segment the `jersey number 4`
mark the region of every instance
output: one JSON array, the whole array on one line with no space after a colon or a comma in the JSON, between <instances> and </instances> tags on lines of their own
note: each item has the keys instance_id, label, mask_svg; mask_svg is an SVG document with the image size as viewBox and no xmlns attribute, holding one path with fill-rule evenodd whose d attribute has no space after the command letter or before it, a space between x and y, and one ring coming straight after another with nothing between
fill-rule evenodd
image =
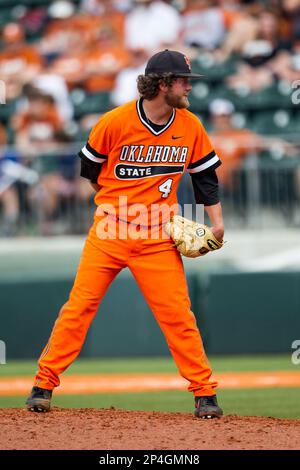
<instances>
[{"instance_id":1,"label":"jersey number 4","mask_svg":"<svg viewBox=\"0 0 300 470\"><path fill-rule=\"evenodd\" d=\"M169 195L170 194L173 182L174 181L170 178L169 178L160 185L158 186L158 190L162 193L161 197L163 198L167 198Z\"/></svg>"}]
</instances>

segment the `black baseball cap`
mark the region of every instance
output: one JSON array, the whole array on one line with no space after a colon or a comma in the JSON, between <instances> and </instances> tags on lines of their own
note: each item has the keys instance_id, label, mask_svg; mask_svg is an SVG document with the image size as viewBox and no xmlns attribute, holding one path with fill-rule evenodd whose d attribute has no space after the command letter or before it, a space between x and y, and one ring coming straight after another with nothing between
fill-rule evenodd
<instances>
[{"instance_id":1,"label":"black baseball cap","mask_svg":"<svg viewBox=\"0 0 300 470\"><path fill-rule=\"evenodd\" d=\"M181 77L198 78L202 77L202 75L192 73L191 68L190 62L187 56L177 51L171 51L167 49L153 55L149 60L146 66L145 75L156 74L161 75L165 73L171 73L175 76Z\"/></svg>"}]
</instances>

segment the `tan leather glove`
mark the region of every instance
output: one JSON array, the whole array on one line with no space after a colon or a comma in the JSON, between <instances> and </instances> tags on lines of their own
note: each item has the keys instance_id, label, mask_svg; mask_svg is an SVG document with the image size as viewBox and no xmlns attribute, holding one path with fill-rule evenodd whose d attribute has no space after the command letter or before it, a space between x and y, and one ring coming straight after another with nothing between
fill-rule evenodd
<instances>
[{"instance_id":1,"label":"tan leather glove","mask_svg":"<svg viewBox=\"0 0 300 470\"><path fill-rule=\"evenodd\" d=\"M212 231L207 225L198 223L187 219L176 214L170 221L165 224L165 230L173 240L178 251L183 255L187 257L193 258L205 255L210 251L214 251L219 249L224 245L224 241L217 240Z\"/></svg>"}]
</instances>

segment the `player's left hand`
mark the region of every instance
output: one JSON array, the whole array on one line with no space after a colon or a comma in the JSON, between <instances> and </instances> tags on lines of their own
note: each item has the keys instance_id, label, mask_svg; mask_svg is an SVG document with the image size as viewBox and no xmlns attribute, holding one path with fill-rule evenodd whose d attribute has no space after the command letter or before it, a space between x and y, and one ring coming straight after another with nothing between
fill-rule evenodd
<instances>
[{"instance_id":1,"label":"player's left hand","mask_svg":"<svg viewBox=\"0 0 300 470\"><path fill-rule=\"evenodd\" d=\"M224 234L224 228L222 227L210 227L211 230L216 239L220 242L223 242Z\"/></svg>"}]
</instances>

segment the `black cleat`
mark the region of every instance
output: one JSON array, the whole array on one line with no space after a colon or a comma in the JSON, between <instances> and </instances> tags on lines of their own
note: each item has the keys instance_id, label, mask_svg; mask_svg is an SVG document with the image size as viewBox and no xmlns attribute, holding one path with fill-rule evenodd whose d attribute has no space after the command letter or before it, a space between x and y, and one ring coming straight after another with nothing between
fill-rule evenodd
<instances>
[{"instance_id":1,"label":"black cleat","mask_svg":"<svg viewBox=\"0 0 300 470\"><path fill-rule=\"evenodd\" d=\"M31 393L26 402L27 408L28 411L37 412L47 412L50 410L50 406L52 395L52 390L43 389L35 386L32 389Z\"/></svg>"},{"instance_id":2,"label":"black cleat","mask_svg":"<svg viewBox=\"0 0 300 470\"><path fill-rule=\"evenodd\" d=\"M194 415L199 418L205 419L220 418L223 414L223 413L222 409L218 406L216 394L212 396L205 396L195 397L195 410Z\"/></svg>"}]
</instances>

